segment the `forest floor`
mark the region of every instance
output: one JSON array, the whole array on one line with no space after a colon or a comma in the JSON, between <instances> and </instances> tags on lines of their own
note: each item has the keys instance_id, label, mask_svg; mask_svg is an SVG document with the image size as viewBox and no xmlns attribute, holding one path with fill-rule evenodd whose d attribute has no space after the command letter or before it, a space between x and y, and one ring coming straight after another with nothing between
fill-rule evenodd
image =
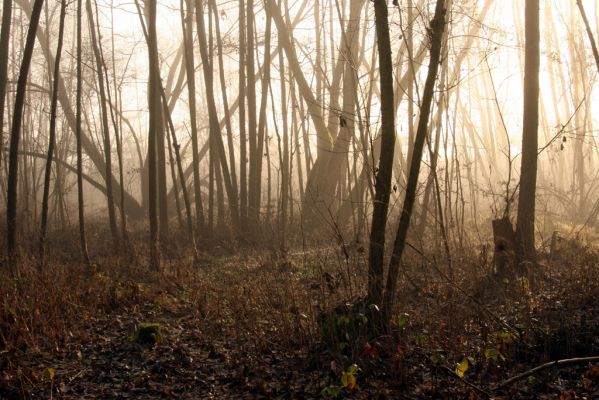
<instances>
[{"instance_id":1,"label":"forest floor","mask_svg":"<svg viewBox=\"0 0 599 400\"><path fill-rule=\"evenodd\" d=\"M503 381L552 360L599 356L599 252L574 241L564 243L550 256L543 256L538 270L528 276L497 281L490 272L491 255L487 247L452 258L453 272L442 263L413 254L404 265L397 315L389 336L368 337L363 328L367 317L356 306L365 286L366 254L362 248L323 248L281 255L273 251L234 250L211 244L212 249L195 267L173 247L160 273L147 271L143 249L130 246L128 256L118 256L107 242L103 253L93 254L95 273L91 274L77 262L77 248L62 249L40 273L34 263L24 261L17 281L3 268L0 286L0 398L15 399L155 399L270 399L341 398L364 399L554 399L599 399L599 361L585 360L549 368L501 387ZM157 343L138 343L136 331L141 323L157 323Z\"/></svg>"}]
</instances>

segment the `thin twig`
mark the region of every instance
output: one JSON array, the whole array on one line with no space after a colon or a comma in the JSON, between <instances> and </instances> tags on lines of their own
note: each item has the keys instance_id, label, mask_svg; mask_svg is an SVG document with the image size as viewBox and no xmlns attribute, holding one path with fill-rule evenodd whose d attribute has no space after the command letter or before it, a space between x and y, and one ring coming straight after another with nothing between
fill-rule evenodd
<instances>
[{"instance_id":1,"label":"thin twig","mask_svg":"<svg viewBox=\"0 0 599 400\"><path fill-rule=\"evenodd\" d=\"M442 366L442 369L446 372L451 376L457 378L463 382L463 383L479 392L479 393L483 394L489 398L493 398L492 394L479 387L473 383L462 377L461 377L449 368L445 366Z\"/></svg>"},{"instance_id":2,"label":"thin twig","mask_svg":"<svg viewBox=\"0 0 599 400\"><path fill-rule=\"evenodd\" d=\"M592 362L599 362L599 356L591 356L593 357L574 358L558 360L549 362L538 366L525 372L515 376L506 380L495 388L494 391L505 387L517 381L521 380L537 373L543 370L554 367L559 367L569 365L580 364Z\"/></svg>"}]
</instances>

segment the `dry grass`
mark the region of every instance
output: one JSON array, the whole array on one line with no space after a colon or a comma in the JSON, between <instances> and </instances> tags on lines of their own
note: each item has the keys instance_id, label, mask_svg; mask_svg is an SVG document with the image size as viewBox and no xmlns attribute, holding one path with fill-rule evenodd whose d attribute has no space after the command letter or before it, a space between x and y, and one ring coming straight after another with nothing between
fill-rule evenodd
<instances>
[{"instance_id":1,"label":"dry grass","mask_svg":"<svg viewBox=\"0 0 599 400\"><path fill-rule=\"evenodd\" d=\"M282 255L272 250L227 249L212 242L213 252L204 254L200 265L193 266L183 248L172 247L160 273L148 272L143 244L136 240L125 255L114 251L110 242L95 247L96 273L92 275L78 262L73 249L54 246L48 264L40 271L35 261L24 259L20 266L20 277L15 281L4 267L0 281L0 363L4 387L22 387L20 394L34 393L43 383L43 365L34 361L89 340L90 330L99 323L139 312L166 323L185 318L208 341L231 341L248 355L274 348L311 354L315 351L339 365L333 376L353 362L362 366L364 379L371 383L392 381L391 388L410 388L418 393L411 362L422 366L435 357L451 369L466 356L477 360L477 366L470 369L470 379L480 382L508 376L508 372L549 359L583 355L596 350L599 343L599 308L595 300L599 297L599 256L596 250L575 241L562 241L555 255L543 257L540 269L532 275L501 283L491 278L490 255L476 248L469 254L456 254L452 260L454 281L447 280L448 266L435 254L409 254L403 270L397 315L406 315L402 323L397 317L391 337L374 338L365 336L338 339L335 343L348 342L343 348L329 348L323 353L322 314L344 303L352 303L364 295L366 264L366 254L360 249L345 252L335 247L319 248ZM496 367L485 357L485 349L498 348L508 361ZM501 333L512 330L520 336L512 343L502 342ZM329 365L320 358L316 367L330 374Z\"/></svg>"}]
</instances>

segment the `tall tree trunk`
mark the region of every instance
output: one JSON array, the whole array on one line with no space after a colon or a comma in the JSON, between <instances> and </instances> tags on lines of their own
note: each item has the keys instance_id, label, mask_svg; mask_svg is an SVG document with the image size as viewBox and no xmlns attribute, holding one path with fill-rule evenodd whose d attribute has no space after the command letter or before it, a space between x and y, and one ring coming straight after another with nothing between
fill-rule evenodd
<instances>
[{"instance_id":1,"label":"tall tree trunk","mask_svg":"<svg viewBox=\"0 0 599 400\"><path fill-rule=\"evenodd\" d=\"M526 0L525 7L525 35L526 39L525 48L524 104L521 172L519 198L517 216L516 234L519 241L519 259L524 262L535 262L535 238L534 231L538 144L539 88L540 52L540 36L539 19L540 9L539 0Z\"/></svg>"},{"instance_id":2,"label":"tall tree trunk","mask_svg":"<svg viewBox=\"0 0 599 400\"><path fill-rule=\"evenodd\" d=\"M248 204L248 221L252 227L252 237L259 231L256 228L259 222L257 219L259 215L258 204L256 204L256 191L260 191L257 185L257 165L259 155L257 153L257 116L256 93L255 64L254 19L254 0L246 0L246 33L246 47L247 89L248 123L249 157Z\"/></svg>"},{"instance_id":3,"label":"tall tree trunk","mask_svg":"<svg viewBox=\"0 0 599 400\"><path fill-rule=\"evenodd\" d=\"M114 0L111 0L111 47L114 97L115 95L114 106L115 111L113 117L115 132L115 137L117 149L117 155L119 170L119 182L120 186L119 190L120 202L121 230L125 249L128 249L127 218L125 206L124 176L123 153L123 146L122 125L123 121L121 109L122 101L122 92L119 84L117 87L116 68L114 24ZM108 69L104 61L104 67L108 82Z\"/></svg>"},{"instance_id":4,"label":"tall tree trunk","mask_svg":"<svg viewBox=\"0 0 599 400\"><path fill-rule=\"evenodd\" d=\"M187 11L187 17L185 18L184 13L183 0L181 0L181 13L183 32L183 36L185 51L185 65L187 77L188 97L190 117L192 149L192 158L195 208L196 216L196 230L204 227L204 217L201 193L198 148L197 113L196 96L195 65L195 61L193 45L193 18L194 8L191 0L185 0Z\"/></svg>"},{"instance_id":5,"label":"tall tree trunk","mask_svg":"<svg viewBox=\"0 0 599 400\"><path fill-rule=\"evenodd\" d=\"M157 166L158 186L159 208L159 228L160 240L164 242L168 241L169 237L169 216L168 212L167 179L166 154L167 146L165 141L166 133L163 110L165 107L160 96L162 85L160 74L158 75L159 85L159 96L158 101L161 106L159 115L156 118L156 144Z\"/></svg>"},{"instance_id":6,"label":"tall tree trunk","mask_svg":"<svg viewBox=\"0 0 599 400\"><path fill-rule=\"evenodd\" d=\"M99 43L101 39L96 33L96 26L92 9L91 0L87 0L86 6L91 36L92 48L96 64L96 70L98 82L100 107L101 109L101 118L103 133L103 140L105 159L105 177L109 223L114 242L118 242L118 232L114 201L114 195L112 183L112 163L110 134L106 93L103 69L103 57L100 50Z\"/></svg>"},{"instance_id":7,"label":"tall tree trunk","mask_svg":"<svg viewBox=\"0 0 599 400\"><path fill-rule=\"evenodd\" d=\"M240 177L240 190L239 194L240 198L240 222L242 231L246 231L248 224L247 218L248 196L247 151L246 114L246 55L247 51L246 38L246 17L245 0L239 0L239 98L239 120L240 142L240 167L239 171Z\"/></svg>"},{"instance_id":8,"label":"tall tree trunk","mask_svg":"<svg viewBox=\"0 0 599 400\"><path fill-rule=\"evenodd\" d=\"M239 213L236 193L234 191L232 183L221 133L216 107L213 90L213 79L212 66L209 60L207 48L206 31L204 23L203 0L196 0L196 22L198 30L198 36L203 68L210 126L210 135L214 140L215 147L218 158L217 159L221 165L223 176L225 189L229 200L229 206L232 218L233 226L239 228Z\"/></svg>"},{"instance_id":9,"label":"tall tree trunk","mask_svg":"<svg viewBox=\"0 0 599 400\"><path fill-rule=\"evenodd\" d=\"M36 0L33 7L20 69L14 106L12 128L10 140L7 198L7 238L8 252L10 263L13 269L16 267L16 260L17 212L17 199L19 148L22 121L28 77L35 43L36 32L38 27L43 4L43 0Z\"/></svg>"},{"instance_id":10,"label":"tall tree trunk","mask_svg":"<svg viewBox=\"0 0 599 400\"><path fill-rule=\"evenodd\" d=\"M12 10L13 0L4 0L3 4L2 25L0 35L0 170L2 166L3 146L3 137L4 115L6 93L6 89L8 78L8 68L9 52L10 36L12 21Z\"/></svg>"},{"instance_id":11,"label":"tall tree trunk","mask_svg":"<svg viewBox=\"0 0 599 400\"><path fill-rule=\"evenodd\" d=\"M233 132L231 124L231 115L232 111L229 108L225 76L225 70L223 56L223 48L218 10L216 0L212 0L212 7L214 14L215 30L219 64L219 73L222 96L224 114L224 124L226 129L230 171L232 188L233 188L232 194L235 196L234 202L238 203L238 185L235 159L236 161L233 137Z\"/></svg>"},{"instance_id":12,"label":"tall tree trunk","mask_svg":"<svg viewBox=\"0 0 599 400\"><path fill-rule=\"evenodd\" d=\"M375 193L369 250L368 289L368 297L371 304L381 305L383 295L385 232L387 221L387 215L390 195L395 142L395 119L393 85L393 70L388 18L387 0L375 0L374 4L377 44L379 56L380 74L381 108L381 152L378 170L376 176Z\"/></svg>"},{"instance_id":13,"label":"tall tree trunk","mask_svg":"<svg viewBox=\"0 0 599 400\"><path fill-rule=\"evenodd\" d=\"M281 152L281 141L279 136L279 144L281 179L281 183L280 188L281 192L280 219L279 225L281 241L280 242L281 250L285 252L287 244L286 242L287 234L287 215L289 199L289 162L288 139L289 135L288 122L287 97L285 81L285 63L282 51L279 54L279 62L280 80L281 86L280 90L281 102L281 109L283 125L283 143Z\"/></svg>"},{"instance_id":14,"label":"tall tree trunk","mask_svg":"<svg viewBox=\"0 0 599 400\"><path fill-rule=\"evenodd\" d=\"M150 267L155 270L160 270L160 260L158 222L158 188L157 165L157 138L159 134L159 130L162 129L161 123L162 107L160 93L160 79L156 27L156 0L148 0L147 3L149 13L148 22L148 45L149 67L149 91L148 95L149 107L148 161L149 171L149 209L150 231Z\"/></svg>"},{"instance_id":15,"label":"tall tree trunk","mask_svg":"<svg viewBox=\"0 0 599 400\"><path fill-rule=\"evenodd\" d=\"M421 111L415 138L413 151L404 200L397 233L391 258L382 307L382 320L384 328L388 326L395 301L399 268L404 250L412 213L416 198L416 193L424 145L427 134L431 109L434 97L434 90L438 72L445 27L445 0L437 0L435 14L430 26L431 38L431 44L429 68L422 98Z\"/></svg>"},{"instance_id":16,"label":"tall tree trunk","mask_svg":"<svg viewBox=\"0 0 599 400\"><path fill-rule=\"evenodd\" d=\"M186 213L186 224L188 235L192 248L195 262L200 258L197 249L196 238L194 230L191 204L185 178L180 151L180 146L178 142L173 122L169 110L163 106L168 126L167 132L170 132L171 136L167 136L169 147L169 152L171 155L171 162L173 169L176 162L177 171L181 186ZM173 170L173 185L177 185L177 177ZM171 145L171 137L172 139L172 146L174 149L175 159L172 158ZM164 92L162 90L162 95L163 105L166 104ZM177 195L178 198L178 191L176 191Z\"/></svg>"},{"instance_id":17,"label":"tall tree trunk","mask_svg":"<svg viewBox=\"0 0 599 400\"><path fill-rule=\"evenodd\" d=\"M77 157L77 177L78 199L78 214L80 241L82 257L88 268L92 269L88 253L85 226L84 206L83 185L83 166L82 143L82 86L83 82L82 69L82 17L83 9L82 0L78 0L77 5L77 76L75 124L76 147Z\"/></svg>"},{"instance_id":18,"label":"tall tree trunk","mask_svg":"<svg viewBox=\"0 0 599 400\"><path fill-rule=\"evenodd\" d=\"M256 187L254 203L256 205L254 212L259 214L262 197L261 189L262 185L262 159L264 155L264 147L266 139L266 126L267 120L266 116L267 110L268 87L271 76L271 57L270 53L271 37L271 29L272 21L269 14L266 17L264 51L264 61L262 66L264 70L261 83L261 100L258 127L258 141L256 153L257 154L256 167ZM260 215L254 215L252 220L258 221Z\"/></svg>"},{"instance_id":19,"label":"tall tree trunk","mask_svg":"<svg viewBox=\"0 0 599 400\"><path fill-rule=\"evenodd\" d=\"M51 99L49 138L48 150L46 160L44 179L44 185L42 201L42 207L39 245L40 267L44 265L45 241L47 228L49 192L52 164L56 142L56 124L58 96L58 77L60 73L60 64L62 52L66 11L66 0L61 0L61 5L58 40L53 77L54 80Z\"/></svg>"}]
</instances>

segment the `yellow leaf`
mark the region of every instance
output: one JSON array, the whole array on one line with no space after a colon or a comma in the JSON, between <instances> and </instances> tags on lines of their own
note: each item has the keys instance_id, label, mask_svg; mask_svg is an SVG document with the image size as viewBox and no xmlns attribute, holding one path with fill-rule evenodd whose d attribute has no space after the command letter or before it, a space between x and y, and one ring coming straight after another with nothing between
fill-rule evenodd
<instances>
[{"instance_id":1,"label":"yellow leaf","mask_svg":"<svg viewBox=\"0 0 599 400\"><path fill-rule=\"evenodd\" d=\"M342 385L346 388L350 390L353 390L356 386L356 379L355 375L351 374L352 373L343 372L341 382L342 380Z\"/></svg>"},{"instance_id":2,"label":"yellow leaf","mask_svg":"<svg viewBox=\"0 0 599 400\"><path fill-rule=\"evenodd\" d=\"M467 371L469 367L469 364L467 359L465 357L456 367L455 372L459 377L463 377L464 375Z\"/></svg>"},{"instance_id":3,"label":"yellow leaf","mask_svg":"<svg viewBox=\"0 0 599 400\"><path fill-rule=\"evenodd\" d=\"M55 370L52 368L48 368L44 370L42 375L42 379L47 382L51 382L54 380L55 374Z\"/></svg>"}]
</instances>

